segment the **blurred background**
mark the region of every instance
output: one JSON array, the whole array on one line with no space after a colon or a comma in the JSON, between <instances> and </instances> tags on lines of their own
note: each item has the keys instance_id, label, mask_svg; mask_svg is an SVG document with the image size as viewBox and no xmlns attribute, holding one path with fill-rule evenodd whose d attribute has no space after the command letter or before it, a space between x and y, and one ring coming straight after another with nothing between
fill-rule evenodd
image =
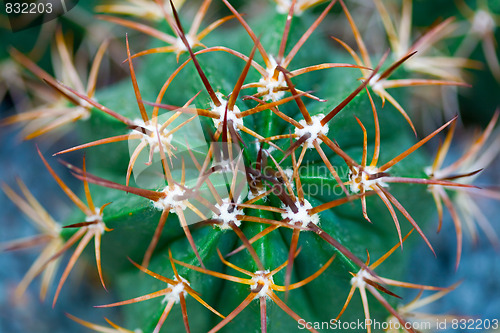
<instances>
[{"instance_id":1,"label":"blurred background","mask_svg":"<svg viewBox=\"0 0 500 333\"><path fill-rule=\"evenodd\" d=\"M472 88L437 87L421 88L411 105L411 115L421 136L458 113L460 117L452 145L444 166L458 159L468 148L478 131L485 128L500 105L500 82L497 41L500 41L500 1L491 0L477 1L421 0L414 0L413 5L411 35L412 42L448 17L454 17L453 30L438 43L438 49L430 51L435 55L459 55L473 60L471 68L459 73ZM127 78L128 74L121 62L126 56L124 45L124 28L94 18L94 8L104 2L95 0L79 1L69 12L54 20L15 32L11 31L9 21L3 11L0 17L0 120L37 106L44 99L32 93L42 84L10 58L9 51L12 46L27 56L49 73L57 73L59 64L55 61L54 36L56 29L62 28L75 54L76 70L87 68L102 41L109 38L110 44L103 60L97 83L98 89ZM479 230L476 242L465 232L462 259L459 268L455 270L456 237L452 219L445 209L443 228L436 235L437 221L428 223L427 234L436 251L436 259L421 241L416 251L406 280L426 284L445 286L462 281L456 290L419 311L431 313L494 319L500 319L500 265L498 244L492 244L487 234ZM118 323L122 322L119 309L93 309L94 305L110 303L115 300L112 293L106 293L100 286L92 259L79 261L64 287L57 305L53 310L49 301L41 302L38 297L40 282L37 278L20 301L15 302L13 292L37 255L35 250L0 252L0 332L10 333L25 332L89 332L86 328L75 324L64 315L70 313L87 320L103 323L102 317L106 316ZM64 128L34 140L25 141L18 126L2 126L0 130L0 181L14 188L16 176L22 179L33 194L56 220L63 220L70 214L72 205L48 173L36 153L36 144L43 151L56 151L79 143L77 139L67 133L72 127ZM346 2L369 49L380 55L390 46L380 18L373 2L369 0L353 0ZM491 190L497 197L477 200L480 210L489 220L494 231L500 235L500 158L492 155L492 162L477 178L474 184ZM35 234L34 226L0 190L0 244ZM316 32L331 36L332 31L352 47L356 42L338 3ZM266 1L245 2L240 0L230 2L248 15L260 12ZM76 193L82 193L82 184L70 176L63 166L51 163L56 171ZM216 0L212 4L204 22L210 22L228 13L222 3ZM401 18L402 1L383 0L391 17L396 23ZM127 29L138 50L151 42L137 32ZM439 147L439 140L434 140L424 147L432 157ZM187 1L181 11L188 12L199 6L199 1ZM495 130L485 146L498 145L499 131ZM77 154L68 156L67 162L78 164L82 156ZM405 300L411 300L417 293L406 292ZM478 13L490 13L493 20L489 22L487 16L477 16ZM317 14L323 9L324 4L310 10ZM429 105L427 96L436 96L434 104ZM489 153L498 155L498 150L491 149ZM54 291L53 285L49 292L49 300ZM340 46L332 41L332 47Z\"/></svg>"}]
</instances>

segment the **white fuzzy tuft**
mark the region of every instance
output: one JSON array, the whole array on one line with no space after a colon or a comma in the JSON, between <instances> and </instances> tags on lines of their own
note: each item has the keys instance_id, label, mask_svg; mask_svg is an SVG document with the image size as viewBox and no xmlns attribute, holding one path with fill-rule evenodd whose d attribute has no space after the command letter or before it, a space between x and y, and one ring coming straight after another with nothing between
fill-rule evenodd
<instances>
[{"instance_id":1,"label":"white fuzzy tuft","mask_svg":"<svg viewBox=\"0 0 500 333\"><path fill-rule=\"evenodd\" d=\"M187 296L187 292L185 290L185 286L190 286L190 283L185 279L181 276L179 276L181 280L180 282L175 285L168 284L168 287L173 289L170 293L166 294L162 302L163 303L173 300L174 300L176 304L180 302L180 294L182 293L185 297ZM177 278L174 278L174 281L178 281Z\"/></svg>"},{"instance_id":2,"label":"white fuzzy tuft","mask_svg":"<svg viewBox=\"0 0 500 333\"><path fill-rule=\"evenodd\" d=\"M105 225L103 221L103 217L100 213L100 208L95 206L95 210L93 215L87 215L85 219L85 222L97 222L94 224L88 225L87 228L90 229L96 229L102 234L106 233L105 232Z\"/></svg>"},{"instance_id":3,"label":"white fuzzy tuft","mask_svg":"<svg viewBox=\"0 0 500 333\"><path fill-rule=\"evenodd\" d=\"M150 122L145 123L142 119L136 119L132 122L138 126L146 129L152 133L152 135L145 134L137 130L133 130L130 134L141 134L142 136L141 141L145 141L154 152L160 152L158 141L158 137L157 130ZM164 152L169 147L173 137L166 128L159 132L160 139Z\"/></svg>"},{"instance_id":4,"label":"white fuzzy tuft","mask_svg":"<svg viewBox=\"0 0 500 333\"><path fill-rule=\"evenodd\" d=\"M217 107L213 102L210 102L211 111L219 114L219 119L212 119L216 128L218 128L220 124L224 121L225 112L228 101L224 99L224 96L220 92L216 92L216 95L219 100L221 105ZM228 110L227 117L227 121L233 121L233 126L237 131L239 126L243 126L243 118L236 117L237 114L241 112L235 104L233 110Z\"/></svg>"},{"instance_id":5,"label":"white fuzzy tuft","mask_svg":"<svg viewBox=\"0 0 500 333\"><path fill-rule=\"evenodd\" d=\"M177 200L176 198L185 194L185 190L178 185L174 185L174 188L172 189L168 186L164 188L161 192L165 193L166 195L165 197L157 201L153 201L153 206L157 209L162 211L168 209L170 212L175 213L177 208L184 210L186 209L185 200Z\"/></svg>"},{"instance_id":6,"label":"white fuzzy tuft","mask_svg":"<svg viewBox=\"0 0 500 333\"><path fill-rule=\"evenodd\" d=\"M282 88L286 88L288 87L284 76L282 72L279 73L277 79L273 78L277 65L276 60L270 55L269 59L271 63L271 67L266 69L267 75L266 77L262 77L259 81L260 86L256 89L259 94L264 93L266 94L261 97L265 101L271 100L273 101L277 101L283 98L286 93L283 91L274 91L274 89Z\"/></svg>"},{"instance_id":7,"label":"white fuzzy tuft","mask_svg":"<svg viewBox=\"0 0 500 333\"><path fill-rule=\"evenodd\" d=\"M373 179L369 179L370 175L376 174L380 172L378 168L371 166L367 166L362 169L359 167L353 166L350 168L349 179L351 181L350 190L353 193L357 193L362 190L369 191L373 190L371 186L378 185L382 187L386 187L389 185L381 180L382 178Z\"/></svg>"},{"instance_id":8,"label":"white fuzzy tuft","mask_svg":"<svg viewBox=\"0 0 500 333\"><path fill-rule=\"evenodd\" d=\"M268 297L267 292L272 284L274 284L274 280L273 280L272 276L267 277L266 274L270 273L269 269L264 271L257 271L254 273L255 275L252 279L253 285L251 285L251 291L256 291L259 287L259 285L263 285L263 286L253 299L257 299L261 297L265 297L270 298Z\"/></svg>"},{"instance_id":9,"label":"white fuzzy tuft","mask_svg":"<svg viewBox=\"0 0 500 333\"><path fill-rule=\"evenodd\" d=\"M287 14L289 13L292 2L291 0L278 0L277 3L276 9L278 13L283 14ZM302 10L300 5L303 1L298 0L300 1L296 1L296 4L294 10L294 16L300 16L303 14L303 10Z\"/></svg>"},{"instance_id":10,"label":"white fuzzy tuft","mask_svg":"<svg viewBox=\"0 0 500 333\"><path fill-rule=\"evenodd\" d=\"M303 206L299 201L295 202L298 209L298 213L294 213L290 207L283 207L286 211L286 213L282 213L282 219L289 219L289 224L294 225L297 223L301 223L301 227L306 228L309 223L313 223L314 225L318 224L320 220L318 214L310 215L308 211L313 208L311 204L305 199L304 200Z\"/></svg>"},{"instance_id":11,"label":"white fuzzy tuft","mask_svg":"<svg viewBox=\"0 0 500 333\"><path fill-rule=\"evenodd\" d=\"M176 47L178 53L179 52L183 52L187 51L187 48L182 39L178 37L174 46ZM187 35L185 36L188 43L191 48L193 47L193 42L191 38Z\"/></svg>"},{"instance_id":12,"label":"white fuzzy tuft","mask_svg":"<svg viewBox=\"0 0 500 333\"><path fill-rule=\"evenodd\" d=\"M384 79L380 80L381 75L379 72L372 77L368 83L368 84L372 89L375 92L380 94L383 90L383 84Z\"/></svg>"},{"instance_id":13,"label":"white fuzzy tuft","mask_svg":"<svg viewBox=\"0 0 500 333\"><path fill-rule=\"evenodd\" d=\"M241 220L240 222L236 217L238 215L242 215L244 214L242 210L237 208L236 204L233 204L229 198L222 199L223 203L221 205L217 204L215 206L220 212L220 214L213 213L213 218L217 219L222 220L222 224L215 225L222 230L226 230L231 229L230 222L233 222L238 228L241 224Z\"/></svg>"},{"instance_id":14,"label":"white fuzzy tuft","mask_svg":"<svg viewBox=\"0 0 500 333\"><path fill-rule=\"evenodd\" d=\"M302 137L303 135L310 134L310 137L306 141L308 144L308 149L313 148L313 141L315 140L322 141L317 137L321 134L327 135L329 130L328 124L322 125L320 121L324 118L324 114L319 114L311 117L312 119L312 124L308 125L305 120L300 120L299 122L303 127L302 129L296 128L295 133L298 137Z\"/></svg>"},{"instance_id":15,"label":"white fuzzy tuft","mask_svg":"<svg viewBox=\"0 0 500 333\"><path fill-rule=\"evenodd\" d=\"M487 12L483 10L479 10L475 13L472 24L472 28L471 30L475 33L481 36L484 36L494 31L496 25L495 22L494 18Z\"/></svg>"},{"instance_id":16,"label":"white fuzzy tuft","mask_svg":"<svg viewBox=\"0 0 500 333\"><path fill-rule=\"evenodd\" d=\"M372 279L372 275L365 270L363 269L362 269L350 280L351 285L360 288L364 288L366 285L366 283L365 278L366 280L370 280Z\"/></svg>"}]
</instances>

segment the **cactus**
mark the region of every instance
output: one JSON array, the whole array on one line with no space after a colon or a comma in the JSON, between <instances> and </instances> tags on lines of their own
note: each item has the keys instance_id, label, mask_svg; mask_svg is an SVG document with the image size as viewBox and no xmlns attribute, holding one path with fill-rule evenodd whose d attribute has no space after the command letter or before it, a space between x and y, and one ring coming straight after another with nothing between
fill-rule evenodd
<instances>
[{"instance_id":1,"label":"cactus","mask_svg":"<svg viewBox=\"0 0 500 333\"><path fill-rule=\"evenodd\" d=\"M410 311L444 296L458 286L432 286L404 280L412 249L421 241L436 255L428 235L442 220L445 206L453 219L457 234L456 267L461 263L463 229L467 227L475 237L474 216L493 243L497 241L488 222L468 196L500 198L495 189L478 189L472 180L498 153L498 139L483 150L496 125L498 112L464 155L453 164L444 164L459 117L450 116L426 134L412 107L419 86L468 88L464 69L478 66L465 52L472 35L463 36L456 54L444 48L455 28L452 17L429 28L417 39L412 36L411 1L403 1L400 22L394 19L387 1L373 0L373 14L382 20L377 32L390 43L387 51L365 42L354 3L339 1L278 1L268 4L255 15L243 15L244 9L227 0L216 3L229 14L206 23L211 1L133 1L98 6L99 19L152 38L145 50L136 49L131 33L120 37L128 79L96 89L102 60L108 49L108 40L99 45L85 79L81 77L72 62L72 49L61 28L53 33L62 75L53 77L17 49L10 49L11 58L44 83L50 94L46 105L1 120L3 125L24 123L22 134L26 140L45 136L72 125L79 144L58 152L37 152L49 173L77 208L65 221L57 222L45 211L22 181L18 181L19 192L4 182L2 191L34 222L41 233L33 238L2 244L3 251L45 245L41 253L15 292L19 299L36 276L42 275L41 299L46 297L64 253L70 258L58 280L53 299L54 306L80 256L94 258L101 287L115 291L117 302L96 307L121 307L125 323L96 324L100 318L84 319L68 314L74 321L98 332L158 332L162 331L234 332L324 331L367 320L360 329L378 332L377 322L392 332L418 332ZM83 183L82 195L69 187L53 168L51 154L58 155L71 174ZM421 146L448 133L433 162ZM487 63L494 77L498 77L498 61L493 49L485 46ZM479 32L486 46L492 44L493 19ZM410 304L402 298L405 288L426 291ZM86 151L79 166L65 162L66 155ZM345 25L337 34L330 23L336 20ZM463 2L458 7L469 15L472 10ZM124 15L138 15L148 23ZM32 94L43 93L38 87Z\"/></svg>"}]
</instances>

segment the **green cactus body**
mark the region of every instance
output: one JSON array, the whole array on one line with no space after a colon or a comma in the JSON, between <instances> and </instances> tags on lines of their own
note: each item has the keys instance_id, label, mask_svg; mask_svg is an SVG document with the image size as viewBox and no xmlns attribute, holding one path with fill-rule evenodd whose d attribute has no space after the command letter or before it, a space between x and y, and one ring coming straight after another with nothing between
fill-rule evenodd
<instances>
[{"instance_id":1,"label":"green cactus body","mask_svg":"<svg viewBox=\"0 0 500 333\"><path fill-rule=\"evenodd\" d=\"M103 236L102 248L104 273L115 282L121 297L127 299L165 288L165 283L146 276L131 265L125 258L124 253L139 262L148 245L161 215L150 200L110 189L97 191L96 202L113 202L104 212L104 222L112 231ZM327 322L331 325L344 304L350 285L350 272L356 273L359 267L311 231L301 231L299 245L301 251L295 260L292 276L292 283L310 276L324 265L333 254L338 254L332 265L310 284L289 293L287 304L307 322ZM379 256L397 242L397 234L391 216L382 202L376 198L368 198L368 210L375 223L369 224L360 213L359 203L350 203L319 213L319 226L357 256L365 261L367 248L373 257ZM362 92L330 122L328 136L353 158L360 160L362 151L362 131L353 116L359 117L367 128L371 143L374 136L372 111L366 92ZM321 103L311 100L304 101L311 115L328 113L357 87L358 69L331 69L293 80L301 88L318 88L315 94L329 101ZM249 286L219 279L178 266L179 275L186 279L205 301L222 313L229 314L249 293ZM304 155L300 177L306 200L314 207L342 196L340 188L314 149L309 149ZM149 269L168 278L174 276L168 260L167 248L171 249L176 259L195 265L199 264L174 213L168 219ZM220 262L216 250L227 253L242 244L233 231L208 226L197 228L195 224L192 235L207 269L231 275L237 273ZM377 99L381 126L381 161L387 160L411 146L413 140L403 119L389 104L383 108ZM214 52L197 56L214 90L226 93L230 92L245 64L231 55L223 52ZM138 83L144 100L154 100L156 92L176 65L173 53L148 56L137 69ZM126 142L93 148L88 153L91 173L98 174L101 168L106 168L105 178L122 182L124 169L129 156ZM272 270L287 261L292 235L291 231L280 228L252 244L266 269ZM99 91L97 101L132 120L139 116L131 85L127 83ZM165 308L166 301L161 297L139 305L129 305L124 308L130 327L141 327L145 333L153 330ZM425 221L430 202L422 185L391 185L390 191L401 200L417 221ZM169 104L182 104L202 88L198 75L191 63L174 80L164 96ZM324 46L328 41L315 38L296 56L293 63L297 68L323 62L339 62L346 58L345 53ZM265 137L286 134L294 127L268 110L244 119L244 125ZM87 141L124 133L124 127L95 111L90 120L79 126ZM221 320L189 296L186 297L190 329L197 332L208 331ZM272 24L263 28L261 41L266 50L277 53L287 15L265 14L272 16L258 19ZM267 318L269 332L295 331L302 326L267 298ZM260 330L259 300L255 300L223 330L228 331L242 330L247 332ZM425 160L417 153L390 172L402 176L420 176ZM230 262L251 272L259 270L247 250L228 258ZM172 331L182 331L184 326L179 304L173 308L164 325ZM246 166L254 164L258 151L254 138L244 133ZM357 322L363 310L357 295L340 321ZM381 275L397 278L406 262L400 254L397 263L385 265L380 271ZM241 231L249 238L265 229L268 225L242 221ZM289 45L299 38L306 25L304 16L293 20ZM231 32L231 39L242 41L243 52L247 52L252 43L246 32L238 28ZM341 180L347 181L347 166L332 150L326 152L328 159L343 173ZM246 215L281 221L281 214L253 209L244 209ZM281 107L280 111L299 121L301 116L295 103L289 102ZM373 317L382 323L387 316L387 311L373 301L370 308ZM276 207L284 206L277 197L272 195L254 203ZM209 108L209 96L204 92L195 101L196 107ZM255 102L236 101L240 111L255 107ZM259 81L259 74L252 68L245 82ZM284 284L285 269L272 277L277 284ZM290 156L279 165L284 169L291 169L293 165ZM276 150L271 153L278 162L284 155ZM322 49L311 58L307 50ZM103 160L109 161L113 168L102 164ZM408 223L402 222L403 230L408 230ZM415 197L427 198L413 203ZM213 126L206 118L199 120ZM369 151L373 151L373 143L369 144ZM291 145L287 141L282 148ZM276 169L270 161L269 167Z\"/></svg>"},{"instance_id":2,"label":"green cactus body","mask_svg":"<svg viewBox=\"0 0 500 333\"><path fill-rule=\"evenodd\" d=\"M202 74L191 60L175 77L158 101L158 94L171 74L193 56L184 51L177 62L175 53L150 54L133 60L138 90L128 80L97 91L95 101L129 120L129 124L93 107L90 119L76 123L76 130L83 143L126 134L140 138L134 147L127 139L87 148L87 170L69 167L78 178L101 186L91 185L90 190L96 208L109 203L103 210L102 221L109 230L102 230L100 253L104 278L108 287L116 291L119 301L137 298L137 304L120 304L126 319L124 326L154 333L162 326L162 331L182 332L188 321L191 332L206 332L214 329L226 332L293 332L305 329L324 331L340 326L342 322L353 324L364 320L367 314L357 288L339 323L334 320L343 308L352 286L357 281L368 288L378 288L387 300L385 305L368 293L370 319L383 323L391 315L386 307L397 308L401 301L387 290L393 290L371 274L371 281L359 280L358 271L367 269L369 252L371 265L399 242L412 228L406 210L424 232L433 210L432 197L426 188L430 183L424 170L431 164L426 155L413 148L417 141L407 121L394 106L374 94L376 81L358 80L361 68L336 68L332 65L292 77L293 70L320 64L355 64L348 53L316 30L288 64L284 65L278 55L288 17L268 7L261 15L244 17L258 38L257 42L235 21L229 29L216 29L203 42L209 49L194 49ZM135 148L143 141L146 160L161 131L141 119L141 106L150 118L156 103L180 106L191 100L192 113L182 112L174 122L187 122L152 154L156 178L136 175L137 168L145 168L142 158L135 162L129 186L125 188L125 175ZM286 69L266 72L282 81L275 84L284 90L264 101L242 97L260 92L255 86L240 91L237 83L262 83L262 74L242 58L229 53L228 47L248 57L254 51L253 61L267 70L261 49L266 50L270 64L281 63ZM232 188L231 178L218 169L211 170L207 179L200 175L202 164L217 154L212 142L214 133L222 149L234 149L244 166L236 174L242 177L245 190ZM418 229L408 240L375 271L379 276L400 280L408 264L408 249L425 237ZM287 56L322 11L308 11L293 18L283 56ZM64 224L77 226L63 229L61 236L68 241L83 228L79 222L93 220L78 210ZM378 53L370 60L375 64L362 75L379 80L390 66L384 56ZM283 98L289 101L240 118L237 114ZM233 107L218 109L206 83L199 79L204 75L221 103L235 103ZM149 250L152 255L147 269L165 278L146 276L146 268L129 262L140 263ZM392 94L402 106L411 98L405 89ZM177 111L159 108L158 124L164 122ZM409 72L395 67L390 79L406 78ZM195 200L207 210L187 216ZM386 168L378 169L410 148L408 157L400 158ZM250 276L223 263L218 252L231 264L249 272ZM235 192L245 193L222 208L220 200L227 202ZM423 184L394 180L399 177L424 180ZM347 199L331 208L320 210L331 201ZM334 110L339 111L325 124L319 122ZM366 210L371 223L363 216L361 200L366 200ZM355 181L354 169L369 178ZM243 203L267 191L266 195L248 205ZM378 164L368 166L379 147ZM138 297L170 288L147 299ZM234 318L227 324L216 313ZM168 30L166 23L158 23L158 31ZM186 32L190 17L181 17ZM265 231L270 232L254 241L247 241ZM162 47L164 43L154 40L150 47ZM362 167L348 164L345 155L353 160ZM264 273L282 267L270 278ZM156 246L150 247L156 231L158 236ZM175 187L180 195L167 197ZM89 257L96 255L91 247L86 250ZM216 122L208 116L218 110ZM366 152L362 125L366 130ZM320 131L330 139L324 143ZM308 125L303 112L312 118ZM163 230L157 230L160 221L164 222ZM210 202L204 205L197 195ZM225 256L236 249L242 249L233 255ZM227 49L210 49L214 46L223 46ZM131 41L130 53L136 52ZM142 122L142 129L132 128ZM279 195L269 189L282 190ZM397 209L400 202L405 210ZM377 126L380 130L379 146Z\"/></svg>"}]
</instances>

